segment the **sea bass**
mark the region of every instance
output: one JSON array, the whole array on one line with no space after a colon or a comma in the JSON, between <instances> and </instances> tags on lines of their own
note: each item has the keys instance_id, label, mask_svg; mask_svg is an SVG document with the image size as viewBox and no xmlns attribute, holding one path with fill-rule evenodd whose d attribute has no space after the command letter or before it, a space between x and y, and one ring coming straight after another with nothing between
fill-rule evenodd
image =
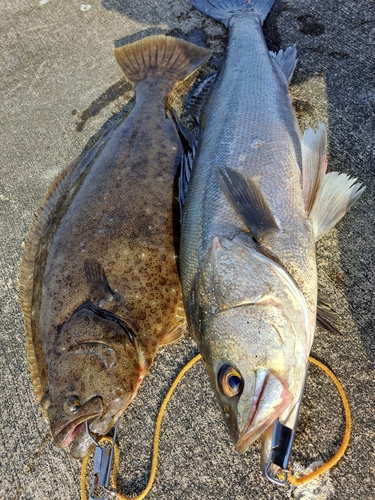
<instances>
[{"instance_id":1,"label":"sea bass","mask_svg":"<svg viewBox=\"0 0 375 500\"><path fill-rule=\"evenodd\" d=\"M88 420L90 432L97 436L106 434L133 399L142 380L148 372L159 346L174 341L182 334L185 322L176 258L175 233L179 217L174 186L177 167L182 153L182 145L176 115L166 104L173 89L210 58L211 51L172 37L162 35L150 37L115 49L116 60L136 91L136 103L130 114L108 129L71 165L58 177L47 194L27 238L21 264L20 279L20 298L25 320L27 357L36 395L48 416L53 437L57 445L69 448L72 457L81 458L87 454L92 442L85 429Z\"/></svg>"},{"instance_id":2,"label":"sea bass","mask_svg":"<svg viewBox=\"0 0 375 500\"><path fill-rule=\"evenodd\" d=\"M229 42L226 56L201 120L204 125L200 135L183 214L181 240L181 273L184 303L189 327L199 346L225 420L238 451L243 452L261 435L262 470L269 461L274 426L280 424L291 431L295 428L316 321L317 309L317 278L315 242L334 226L364 190L345 174L326 173L326 132L322 123L315 132L309 128L302 138L287 89L296 63L295 46L276 54L268 51L262 31L263 22L274 0L190 0L196 8L227 25L229 32Z\"/></svg>"}]
</instances>

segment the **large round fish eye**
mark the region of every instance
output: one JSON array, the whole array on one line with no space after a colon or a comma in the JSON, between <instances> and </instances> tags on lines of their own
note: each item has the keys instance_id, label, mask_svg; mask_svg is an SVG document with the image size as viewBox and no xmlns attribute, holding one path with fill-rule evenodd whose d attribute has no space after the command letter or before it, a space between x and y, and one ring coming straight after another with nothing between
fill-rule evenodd
<instances>
[{"instance_id":1,"label":"large round fish eye","mask_svg":"<svg viewBox=\"0 0 375 500\"><path fill-rule=\"evenodd\" d=\"M68 397L64 404L64 411L69 414L71 414L77 412L81 405L78 396L74 395Z\"/></svg>"},{"instance_id":2,"label":"large round fish eye","mask_svg":"<svg viewBox=\"0 0 375 500\"><path fill-rule=\"evenodd\" d=\"M238 395L242 388L243 384L242 377L240 373L236 369L229 365L225 365L221 367L218 375L218 379L220 387L224 394L228 397L232 397Z\"/></svg>"}]
</instances>

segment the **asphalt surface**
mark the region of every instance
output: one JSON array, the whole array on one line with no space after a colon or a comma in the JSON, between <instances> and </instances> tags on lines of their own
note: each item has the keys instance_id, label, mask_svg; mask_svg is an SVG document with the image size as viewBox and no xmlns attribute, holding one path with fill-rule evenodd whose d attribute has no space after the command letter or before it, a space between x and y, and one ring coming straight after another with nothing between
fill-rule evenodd
<instances>
[{"instance_id":1,"label":"asphalt surface","mask_svg":"<svg viewBox=\"0 0 375 500\"><path fill-rule=\"evenodd\" d=\"M375 448L374 391L375 386L374 301L375 251L374 228L375 78L374 52L375 29L375 4L367 0L277 0L264 28L270 49L278 50L296 42L299 62L290 89L302 129L324 120L329 130L329 169L348 173L367 185L366 191L343 221L318 244L319 276L322 288L339 314L341 337L317 330L312 353L333 369L347 391L353 418L353 431L348 451L337 467L307 486L277 488L260 476L258 447L254 444L244 456L237 454L228 437L202 365L195 366L183 380L167 410L162 429L159 467L155 484L148 498L153 499L362 499L375 499ZM80 464L51 442L49 427L35 401L25 362L23 322L17 298L17 276L22 244L39 203L53 178L79 154L91 136L131 106L133 94L112 54L114 40L130 41L153 33L173 34L215 50L206 73L218 68L226 45L226 31L221 25L196 11L187 0L109 0L84 4L74 0L3 0L0 6L1 129L0 226L2 272L0 276L1 304L1 332L0 371L1 395L0 456L1 470L0 499L78 499ZM153 429L157 412L166 391L183 365L198 351L195 344L188 336L176 343L161 350L133 405L120 420L119 440L121 455L118 483L123 494L141 492L149 476ZM339 446L344 426L340 400L331 382L316 367L311 368L290 465L301 471L317 461L326 461Z\"/></svg>"}]
</instances>

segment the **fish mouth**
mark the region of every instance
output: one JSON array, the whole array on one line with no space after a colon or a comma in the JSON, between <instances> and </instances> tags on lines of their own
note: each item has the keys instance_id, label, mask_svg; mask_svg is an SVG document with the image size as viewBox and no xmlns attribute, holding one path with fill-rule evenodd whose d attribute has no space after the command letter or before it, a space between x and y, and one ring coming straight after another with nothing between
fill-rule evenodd
<instances>
[{"instance_id":1,"label":"fish mouth","mask_svg":"<svg viewBox=\"0 0 375 500\"><path fill-rule=\"evenodd\" d=\"M247 425L240 435L236 444L236 448L239 453L244 453L255 440L260 437L265 430L274 423L286 408L291 404L293 397L286 382L273 371L257 373L256 385L253 404Z\"/></svg>"},{"instance_id":2,"label":"fish mouth","mask_svg":"<svg viewBox=\"0 0 375 500\"><path fill-rule=\"evenodd\" d=\"M94 414L86 415L76 419L65 426L61 431L54 435L54 439L57 445L63 448L67 447L77 436L85 427L86 421L90 420L94 418L96 422L96 420L102 415L96 413Z\"/></svg>"},{"instance_id":3,"label":"fish mouth","mask_svg":"<svg viewBox=\"0 0 375 500\"><path fill-rule=\"evenodd\" d=\"M98 421L102 417L104 410L101 397L94 397L82 406L77 417L67 422L65 421L57 428L53 434L54 440L59 447L64 448L70 444L85 427L85 421L92 420L90 427L93 423Z\"/></svg>"}]
</instances>

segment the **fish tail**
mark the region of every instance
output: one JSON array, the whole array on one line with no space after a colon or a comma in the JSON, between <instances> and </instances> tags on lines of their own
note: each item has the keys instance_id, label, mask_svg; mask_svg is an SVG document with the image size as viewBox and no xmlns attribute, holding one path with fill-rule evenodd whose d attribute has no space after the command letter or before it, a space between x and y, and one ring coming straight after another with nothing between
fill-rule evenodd
<instances>
[{"instance_id":1,"label":"fish tail","mask_svg":"<svg viewBox=\"0 0 375 500\"><path fill-rule=\"evenodd\" d=\"M192 5L203 13L221 22L227 26L230 18L237 12L246 11L255 13L259 15L262 23L263 23L272 7L274 0L190 0Z\"/></svg>"},{"instance_id":2,"label":"fish tail","mask_svg":"<svg viewBox=\"0 0 375 500\"><path fill-rule=\"evenodd\" d=\"M184 80L209 59L212 52L206 49L177 38L163 35L157 35L146 38L114 49L115 56L119 65L130 82L135 86L141 81L150 77L163 79L169 81L175 85Z\"/></svg>"}]
</instances>

